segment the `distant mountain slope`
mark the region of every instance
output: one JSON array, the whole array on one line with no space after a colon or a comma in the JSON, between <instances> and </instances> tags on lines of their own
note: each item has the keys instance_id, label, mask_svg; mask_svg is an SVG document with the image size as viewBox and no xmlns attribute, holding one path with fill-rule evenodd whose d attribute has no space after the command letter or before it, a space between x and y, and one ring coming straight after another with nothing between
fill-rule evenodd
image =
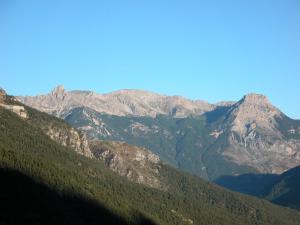
<instances>
[{"instance_id":1,"label":"distant mountain slope","mask_svg":"<svg viewBox=\"0 0 300 225\"><path fill-rule=\"evenodd\" d=\"M279 173L300 164L300 141L296 135L292 136L288 130L291 129L291 125L283 129L280 124L287 120L294 126L298 127L299 122L288 118L281 114L277 117L271 117L273 122L270 126L264 122L257 122L255 118L250 117L244 120L240 119L236 110L240 105L228 107L222 107L201 116L191 116L184 118L176 118L161 115L154 118L150 117L115 116L99 113L91 109L82 107L73 109L65 119L69 123L78 128L86 133L89 139L116 140L123 141L150 149L164 161L174 166L199 176L213 180L222 175L233 175L256 172L267 173ZM244 100L238 104L244 104Z\"/></svg>"},{"instance_id":2,"label":"distant mountain slope","mask_svg":"<svg viewBox=\"0 0 300 225\"><path fill-rule=\"evenodd\" d=\"M133 90L124 90L105 95L100 95L90 92L72 91L67 93L62 87L58 87L52 93L42 96L18 98L25 103L54 115L58 116L85 133L89 139L124 141L150 150L159 156L163 161L183 170L210 180L214 180L223 175L236 175L248 173L274 173L279 174L300 164L300 121L289 118L269 102L268 97L258 94L249 94L245 96L238 102L227 102L203 107L190 100L175 101L173 97L168 97L146 92ZM175 114L175 106L185 113Z\"/></svg>"},{"instance_id":3,"label":"distant mountain slope","mask_svg":"<svg viewBox=\"0 0 300 225\"><path fill-rule=\"evenodd\" d=\"M291 119L286 116L278 109L271 104L265 96L254 94L249 94L239 101L230 107L226 107L223 113L218 117L214 118L210 118L211 125L215 127L215 132L219 134L219 141L217 137L217 142L221 141L222 149L222 155L239 164L256 168L258 171L266 173L280 173L288 169L296 166L300 164L300 121ZM210 112L205 115L210 117Z\"/></svg>"},{"instance_id":4,"label":"distant mountain slope","mask_svg":"<svg viewBox=\"0 0 300 225\"><path fill-rule=\"evenodd\" d=\"M231 190L267 199L277 204L287 206L293 208L300 209L300 165L287 171L279 175L275 174L246 174L238 176L224 176L219 178L214 181L218 184Z\"/></svg>"},{"instance_id":5,"label":"distant mountain slope","mask_svg":"<svg viewBox=\"0 0 300 225\"><path fill-rule=\"evenodd\" d=\"M266 191L266 187L270 186L280 175L276 174L265 174L251 173L247 173L249 174L245 174L233 176L228 175L222 176L213 181L215 182L215 183L228 189L234 191L242 193L259 197L263 198Z\"/></svg>"},{"instance_id":6,"label":"distant mountain slope","mask_svg":"<svg viewBox=\"0 0 300 225\"><path fill-rule=\"evenodd\" d=\"M131 144L147 148L160 157L163 161L181 169L205 178L212 178L210 173L215 166L216 158L205 157L210 146L216 139L209 133L214 131L205 125L205 118L197 116L182 118L176 118L161 115L154 118L148 117L122 117L104 114L99 113L88 108L81 108L73 109L65 119L69 123L86 133L89 139L97 139L125 141ZM256 170L250 167L240 166L233 162L230 162L220 157L218 167L225 167L228 169L221 171L232 174L231 170L241 172L252 172Z\"/></svg>"},{"instance_id":7,"label":"distant mountain slope","mask_svg":"<svg viewBox=\"0 0 300 225\"><path fill-rule=\"evenodd\" d=\"M215 136L215 141L210 147L211 151L207 151L210 157L221 156L229 161L234 162L239 165L247 166L253 168L258 172L263 173L281 173L300 164L300 121L291 119L286 116L278 109L271 104L264 95L250 94L245 96L239 101L231 106L220 107L210 112L204 113L210 128L214 130L211 134ZM214 180L221 175L229 175L229 173L220 173L227 168L219 168L217 165L211 173L219 176L212 176ZM239 175L240 174L237 170L233 175Z\"/></svg>"},{"instance_id":8,"label":"distant mountain slope","mask_svg":"<svg viewBox=\"0 0 300 225\"><path fill-rule=\"evenodd\" d=\"M270 200L275 203L278 204L291 207L294 208L300 209L300 166L297 167L289 170L279 176L271 183L266 186L263 193L262 193L266 199Z\"/></svg>"},{"instance_id":9,"label":"distant mountain slope","mask_svg":"<svg viewBox=\"0 0 300 225\"><path fill-rule=\"evenodd\" d=\"M168 191L162 191L133 183L111 171L101 161L88 158L79 154L74 150L63 146L52 140L37 127L32 125L28 120L21 117L17 114L0 106L0 175L6 183L1 185L0 200L1 207L0 224L95 224L99 223L110 224L165 224L230 225L234 224L239 225L255 224L266 225L283 225L298 224L300 220L300 214L295 211L273 205L265 201L230 192L192 176L177 171L167 166L163 166L159 169L159 173L164 182L169 185ZM38 199L28 200L38 195ZM11 187L14 184L19 184Z\"/></svg>"}]
</instances>

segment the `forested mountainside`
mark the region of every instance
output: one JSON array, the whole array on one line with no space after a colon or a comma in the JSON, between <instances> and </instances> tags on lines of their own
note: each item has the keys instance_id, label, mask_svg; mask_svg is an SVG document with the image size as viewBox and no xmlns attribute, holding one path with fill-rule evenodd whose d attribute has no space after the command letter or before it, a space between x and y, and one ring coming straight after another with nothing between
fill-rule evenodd
<instances>
[{"instance_id":1,"label":"forested mountainside","mask_svg":"<svg viewBox=\"0 0 300 225\"><path fill-rule=\"evenodd\" d=\"M0 153L1 177L6 185L1 185L1 209L0 224L96 224L101 222L105 224L206 224L239 224L243 225L252 224L298 224L300 220L300 214L296 211L274 205L265 201L231 192L204 181L199 178L177 171L166 165L159 168L159 173L164 182L169 185L167 190L161 190L134 183L112 171L101 160L88 157L78 153L74 147L64 146L47 135L43 129L31 124L29 118L22 117L16 113L0 106ZM43 113L47 120L55 119ZM29 110L25 107L25 113ZM28 199L35 199L33 202Z\"/></svg>"}]
</instances>

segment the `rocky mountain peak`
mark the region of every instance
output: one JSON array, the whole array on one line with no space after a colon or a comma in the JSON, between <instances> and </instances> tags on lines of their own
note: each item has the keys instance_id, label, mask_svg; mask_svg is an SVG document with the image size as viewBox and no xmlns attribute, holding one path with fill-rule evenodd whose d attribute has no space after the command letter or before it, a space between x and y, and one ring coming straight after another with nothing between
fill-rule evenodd
<instances>
[{"instance_id":1,"label":"rocky mountain peak","mask_svg":"<svg viewBox=\"0 0 300 225\"><path fill-rule=\"evenodd\" d=\"M279 109L272 105L273 104L269 101L268 97L260 94L251 93L246 95L239 101L235 104L232 106L236 109L235 111L244 116L250 116L255 117L259 120L264 118L262 117L269 117L280 116L281 113Z\"/></svg>"},{"instance_id":2,"label":"rocky mountain peak","mask_svg":"<svg viewBox=\"0 0 300 225\"><path fill-rule=\"evenodd\" d=\"M240 103L248 104L261 105L266 105L270 104L270 103L267 96L261 94L252 93L245 95L240 101Z\"/></svg>"},{"instance_id":3,"label":"rocky mountain peak","mask_svg":"<svg viewBox=\"0 0 300 225\"><path fill-rule=\"evenodd\" d=\"M63 85L58 85L58 86L54 88L51 92L51 95L55 97L56 98L60 98L64 97L66 93L65 89Z\"/></svg>"},{"instance_id":4,"label":"rocky mountain peak","mask_svg":"<svg viewBox=\"0 0 300 225\"><path fill-rule=\"evenodd\" d=\"M242 99L232 106L232 109L230 114L232 130L244 137L248 136L251 132L254 138L254 135L257 130L263 130L265 134L276 136L280 136L280 134L276 128L276 123L277 125L276 119L282 116L281 111L271 104L267 97L263 95L251 93L244 96Z\"/></svg>"}]
</instances>

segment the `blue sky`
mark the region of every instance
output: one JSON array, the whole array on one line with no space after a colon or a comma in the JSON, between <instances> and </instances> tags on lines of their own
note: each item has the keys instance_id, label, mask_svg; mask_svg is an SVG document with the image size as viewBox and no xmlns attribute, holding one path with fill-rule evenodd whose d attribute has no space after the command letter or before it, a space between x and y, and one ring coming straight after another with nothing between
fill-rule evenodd
<instances>
[{"instance_id":1,"label":"blue sky","mask_svg":"<svg viewBox=\"0 0 300 225\"><path fill-rule=\"evenodd\" d=\"M64 84L67 90L76 89L92 90L102 93L124 88L144 89L171 95L181 95L194 99L203 99L213 103L222 100L239 100L245 93L256 92L267 95L274 104L291 117L300 119L300 0L260 0L192 1L188 0L176 1L154 0L150 1L136 0L105 1L73 0L46 0L40 1L0 0L0 85L13 95L34 95L40 93L46 93L58 84Z\"/></svg>"}]
</instances>

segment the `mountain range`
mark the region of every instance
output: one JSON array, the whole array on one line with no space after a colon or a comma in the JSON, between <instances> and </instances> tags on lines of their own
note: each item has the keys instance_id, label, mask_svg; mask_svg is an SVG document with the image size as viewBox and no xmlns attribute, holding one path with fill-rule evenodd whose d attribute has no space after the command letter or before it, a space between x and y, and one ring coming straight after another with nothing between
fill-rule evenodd
<instances>
[{"instance_id":1,"label":"mountain range","mask_svg":"<svg viewBox=\"0 0 300 225\"><path fill-rule=\"evenodd\" d=\"M18 99L27 104L42 111L61 117L65 117L69 111L77 107L85 106L98 112L112 115L123 116L129 115L154 117L161 114L170 115L177 117L185 117L191 114L200 114L214 108L214 106L204 101L199 100L195 101L184 98L180 96L167 96L141 90L135 90L125 89L106 94L100 94L90 91L71 91L67 92L62 85L55 87L48 95L20 97Z\"/></svg>"},{"instance_id":2,"label":"mountain range","mask_svg":"<svg viewBox=\"0 0 300 225\"><path fill-rule=\"evenodd\" d=\"M209 180L213 181L225 175L236 176L248 173L266 173L279 174L300 164L300 121L289 118L277 108L271 104L266 96L259 94L247 94L241 100L236 102L228 101L212 104L199 100L190 100L180 96L166 96L140 90L122 90L106 94L99 94L89 91L66 91L62 86L58 86L50 94L34 96L18 97L16 98L23 103L39 110L63 119L71 125L83 132L89 140L106 140L121 141L151 150L155 154L159 156L161 160L175 167Z\"/></svg>"},{"instance_id":3,"label":"mountain range","mask_svg":"<svg viewBox=\"0 0 300 225\"><path fill-rule=\"evenodd\" d=\"M112 224L181 225L185 224L210 225L250 225L254 224L265 225L287 225L300 223L300 212L272 204L267 201L232 192L194 176L179 171L161 162L159 158L148 150L120 142L103 141L86 139L85 134L60 119L34 109L22 104L15 98L0 91L0 176L1 180L0 191L0 224L72 224L79 225Z\"/></svg>"}]
</instances>

